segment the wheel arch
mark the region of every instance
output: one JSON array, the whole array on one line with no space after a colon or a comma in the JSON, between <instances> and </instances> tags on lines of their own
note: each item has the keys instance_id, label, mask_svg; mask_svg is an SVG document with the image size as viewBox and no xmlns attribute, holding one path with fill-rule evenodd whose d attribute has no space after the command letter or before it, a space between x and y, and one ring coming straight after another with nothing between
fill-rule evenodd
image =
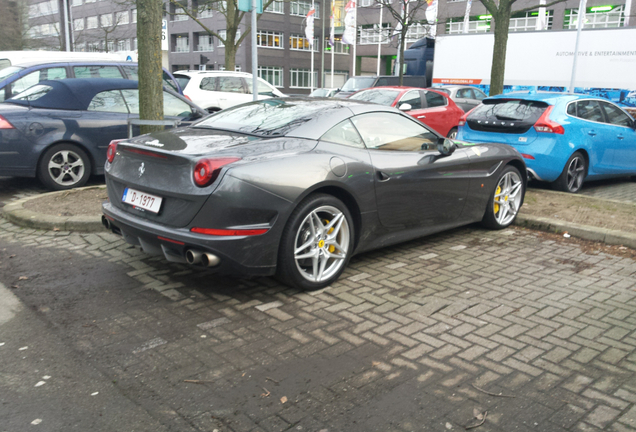
<instances>
[{"instance_id":1,"label":"wheel arch","mask_svg":"<svg viewBox=\"0 0 636 432\"><path fill-rule=\"evenodd\" d=\"M525 164L521 161L517 159L512 159L505 165L507 166L509 165L514 167L517 168L521 175L524 182L524 185L527 185L528 181L528 177L527 170Z\"/></svg>"},{"instance_id":2,"label":"wheel arch","mask_svg":"<svg viewBox=\"0 0 636 432\"><path fill-rule=\"evenodd\" d=\"M95 171L96 164L94 156L91 152L86 146L79 142L71 140L58 140L47 145L42 149L38 157L36 168L36 175L39 176L39 167L44 155L48 150L57 145L63 144L67 144L76 146L82 150L88 156L91 166L89 175L93 175Z\"/></svg>"},{"instance_id":3,"label":"wheel arch","mask_svg":"<svg viewBox=\"0 0 636 432\"><path fill-rule=\"evenodd\" d=\"M584 148L578 148L572 152L568 158L572 156L574 153L578 152L582 154L585 159L586 165L586 173L585 171L586 178L589 173L590 169L590 157L588 151Z\"/></svg>"}]
</instances>

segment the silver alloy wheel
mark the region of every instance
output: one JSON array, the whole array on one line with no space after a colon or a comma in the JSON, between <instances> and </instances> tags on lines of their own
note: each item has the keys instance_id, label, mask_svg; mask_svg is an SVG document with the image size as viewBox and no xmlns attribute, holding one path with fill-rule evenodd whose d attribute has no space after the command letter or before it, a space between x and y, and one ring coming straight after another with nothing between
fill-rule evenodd
<instances>
[{"instance_id":1,"label":"silver alloy wheel","mask_svg":"<svg viewBox=\"0 0 636 432\"><path fill-rule=\"evenodd\" d=\"M79 182L84 175L85 168L83 159L76 153L70 150L60 150L51 157L48 164L48 171L49 175L54 182L62 186L72 186Z\"/></svg>"},{"instance_id":2,"label":"silver alloy wheel","mask_svg":"<svg viewBox=\"0 0 636 432\"><path fill-rule=\"evenodd\" d=\"M578 191L581 187L583 183L585 175L585 161L581 157L577 156L572 159L568 165L567 170L567 175L566 179L567 183L567 187L569 191L574 192Z\"/></svg>"},{"instance_id":3,"label":"silver alloy wheel","mask_svg":"<svg viewBox=\"0 0 636 432\"><path fill-rule=\"evenodd\" d=\"M458 132L457 130L453 130L453 131L449 133L448 138L450 139L454 139L452 140L456 139Z\"/></svg>"},{"instance_id":4,"label":"silver alloy wheel","mask_svg":"<svg viewBox=\"0 0 636 432\"><path fill-rule=\"evenodd\" d=\"M520 208L523 196L523 182L517 171L508 171L499 181L495 193L493 203L493 212L496 222L500 225L505 226L512 222Z\"/></svg>"},{"instance_id":5,"label":"silver alloy wheel","mask_svg":"<svg viewBox=\"0 0 636 432\"><path fill-rule=\"evenodd\" d=\"M300 225L294 241L294 258L297 269L304 278L311 282L318 283L327 280L338 272L346 262L350 244L350 228L346 216L336 207L326 205L319 207L311 211L304 219Z\"/></svg>"}]
</instances>

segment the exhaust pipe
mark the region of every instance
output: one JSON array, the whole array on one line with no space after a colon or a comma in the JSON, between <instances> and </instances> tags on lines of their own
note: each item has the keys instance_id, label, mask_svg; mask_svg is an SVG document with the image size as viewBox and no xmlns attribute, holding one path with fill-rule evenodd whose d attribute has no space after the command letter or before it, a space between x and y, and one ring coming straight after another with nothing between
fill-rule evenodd
<instances>
[{"instance_id":1,"label":"exhaust pipe","mask_svg":"<svg viewBox=\"0 0 636 432\"><path fill-rule=\"evenodd\" d=\"M220 262L220 258L213 254L209 253L204 253L201 257L201 262L203 266L208 267L213 267L219 264Z\"/></svg>"},{"instance_id":2,"label":"exhaust pipe","mask_svg":"<svg viewBox=\"0 0 636 432\"><path fill-rule=\"evenodd\" d=\"M109 220L108 220L103 214L101 220L103 226L108 230L111 230L111 224Z\"/></svg>"},{"instance_id":3,"label":"exhaust pipe","mask_svg":"<svg viewBox=\"0 0 636 432\"><path fill-rule=\"evenodd\" d=\"M192 265L201 263L202 257L202 252L191 249L190 249L186 251L186 261L190 264Z\"/></svg>"}]
</instances>

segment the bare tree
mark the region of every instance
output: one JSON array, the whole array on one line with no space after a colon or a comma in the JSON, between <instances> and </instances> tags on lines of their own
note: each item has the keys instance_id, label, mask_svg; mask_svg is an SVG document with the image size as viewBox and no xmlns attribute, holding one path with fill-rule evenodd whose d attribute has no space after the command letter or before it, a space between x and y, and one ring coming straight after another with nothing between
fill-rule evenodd
<instances>
[{"instance_id":1,"label":"bare tree","mask_svg":"<svg viewBox=\"0 0 636 432\"><path fill-rule=\"evenodd\" d=\"M505 62L509 30L509 26L512 10L512 5L518 0L480 0L492 16L492 20L495 24L494 38L493 57L491 69L490 89L489 96L497 95L502 93L503 89L505 69ZM516 13L525 12L536 9L540 7L548 7L567 0L557 0L550 3L543 5L538 4L533 6L517 10L515 10Z\"/></svg>"},{"instance_id":2,"label":"bare tree","mask_svg":"<svg viewBox=\"0 0 636 432\"><path fill-rule=\"evenodd\" d=\"M163 120L163 97L161 39L162 16L163 10L162 0L137 0L137 34L138 42L139 86L140 118L144 120ZM162 127L142 126L141 131L145 133L163 129Z\"/></svg>"},{"instance_id":3,"label":"bare tree","mask_svg":"<svg viewBox=\"0 0 636 432\"><path fill-rule=\"evenodd\" d=\"M423 20L416 19L416 16L427 9L427 1L422 1L411 2L408 0L398 0L395 4L390 0L374 0L377 4L381 5L389 12L396 22L394 34L398 36L399 64L399 85L401 86L403 82L404 64L404 53L406 41L406 36L410 28Z\"/></svg>"},{"instance_id":4,"label":"bare tree","mask_svg":"<svg viewBox=\"0 0 636 432\"><path fill-rule=\"evenodd\" d=\"M29 43L27 35L28 21L26 5L25 1L19 0L0 1L0 51L9 50L22 50L28 47Z\"/></svg>"},{"instance_id":5,"label":"bare tree","mask_svg":"<svg viewBox=\"0 0 636 432\"><path fill-rule=\"evenodd\" d=\"M169 0L172 5L176 8L180 8L184 11L175 14L186 15L196 22L204 30L210 35L220 40L225 45L225 70L234 70L236 61L236 52L241 44L249 34L252 26L248 25L246 31L238 36L239 26L246 13L238 9L238 0L202 0L198 2L197 7L190 7L176 0ZM199 18L200 13L208 10L215 11L222 14L225 18L226 26L226 31L225 36L221 36L218 31L214 31L201 22ZM263 10L271 5L274 0L263 0Z\"/></svg>"}]
</instances>

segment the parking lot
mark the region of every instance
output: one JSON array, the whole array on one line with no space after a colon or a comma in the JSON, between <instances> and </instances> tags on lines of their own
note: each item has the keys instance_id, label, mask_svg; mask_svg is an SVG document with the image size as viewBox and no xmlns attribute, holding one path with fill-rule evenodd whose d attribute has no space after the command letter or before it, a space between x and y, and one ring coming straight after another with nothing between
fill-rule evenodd
<instances>
[{"instance_id":1,"label":"parking lot","mask_svg":"<svg viewBox=\"0 0 636 432\"><path fill-rule=\"evenodd\" d=\"M0 218L0 281L25 308L15 313L22 327L4 323L0 344L0 389L0 416L8 420L0 430L26 430L36 419L44 430L305 431L443 431L475 426L477 431L636 431L636 261L627 254L610 255L576 241L515 228L492 233L472 226L357 256L337 283L321 292L299 292L279 284L273 279L232 279L147 256L113 235L37 231L18 228ZM633 182L593 184L582 192L628 200L634 196ZM35 183L5 181L1 201L40 191ZM65 408L72 402L83 409Z\"/></svg>"}]
</instances>

